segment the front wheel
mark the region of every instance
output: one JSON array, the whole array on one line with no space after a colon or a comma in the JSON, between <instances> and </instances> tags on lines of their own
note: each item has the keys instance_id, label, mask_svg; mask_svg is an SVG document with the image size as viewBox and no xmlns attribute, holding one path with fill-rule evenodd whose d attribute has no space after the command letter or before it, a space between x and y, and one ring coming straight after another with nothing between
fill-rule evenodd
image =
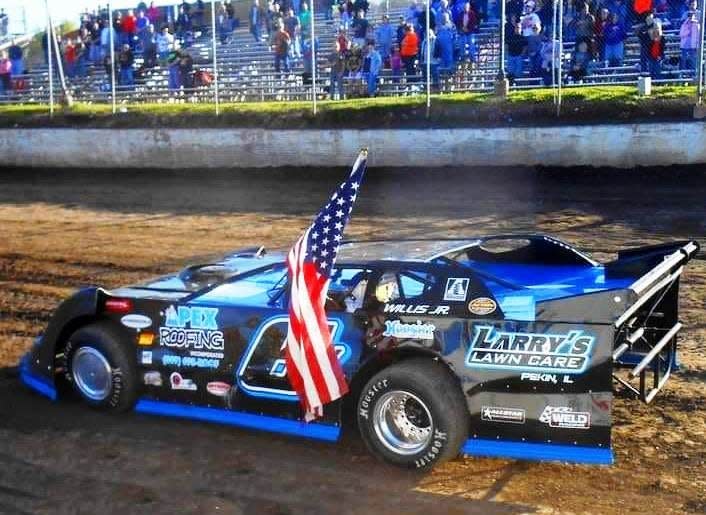
<instances>
[{"instance_id":1,"label":"front wheel","mask_svg":"<svg viewBox=\"0 0 706 515\"><path fill-rule=\"evenodd\" d=\"M97 323L80 328L70 337L64 352L65 365L67 380L72 384L75 391L85 402L93 407L117 411L124 411L132 408L137 396L136 362L121 341L119 333L112 327L103 323Z\"/></svg>"},{"instance_id":2,"label":"front wheel","mask_svg":"<svg viewBox=\"0 0 706 515\"><path fill-rule=\"evenodd\" d=\"M366 385L358 400L357 419L361 436L373 454L390 463L408 468L429 469L437 464L457 456L468 434L469 420L468 411L460 387L443 364L429 358L414 358L392 365L376 374Z\"/></svg>"}]
</instances>

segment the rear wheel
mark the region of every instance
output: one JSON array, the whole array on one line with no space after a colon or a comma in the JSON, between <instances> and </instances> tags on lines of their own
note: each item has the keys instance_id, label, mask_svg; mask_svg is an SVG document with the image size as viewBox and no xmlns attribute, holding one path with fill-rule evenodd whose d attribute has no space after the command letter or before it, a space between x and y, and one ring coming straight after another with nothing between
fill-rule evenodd
<instances>
[{"instance_id":1,"label":"rear wheel","mask_svg":"<svg viewBox=\"0 0 706 515\"><path fill-rule=\"evenodd\" d=\"M134 357L129 352L125 345L120 343L120 334L109 325L99 323L86 326L78 330L70 337L64 353L66 376L76 392L85 402L93 407L117 411L123 411L132 408L137 396L137 383L136 372L137 368Z\"/></svg>"},{"instance_id":2,"label":"rear wheel","mask_svg":"<svg viewBox=\"0 0 706 515\"><path fill-rule=\"evenodd\" d=\"M357 419L361 436L373 454L393 464L410 468L429 469L439 463L457 456L464 441L467 437L469 421L468 412L460 387L445 367L436 361L426 358L414 358L392 365L376 374L366 385L358 400Z\"/></svg>"}]
</instances>

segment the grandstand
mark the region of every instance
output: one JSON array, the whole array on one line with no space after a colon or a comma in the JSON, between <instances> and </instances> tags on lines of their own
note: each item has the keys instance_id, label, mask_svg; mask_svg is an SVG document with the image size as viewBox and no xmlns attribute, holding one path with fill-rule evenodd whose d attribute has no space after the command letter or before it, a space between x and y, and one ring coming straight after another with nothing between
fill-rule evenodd
<instances>
[{"instance_id":1,"label":"grandstand","mask_svg":"<svg viewBox=\"0 0 706 515\"><path fill-rule=\"evenodd\" d=\"M245 24L241 24L222 42L217 42L218 83L221 101L229 102L287 100L311 100L312 86L304 80L303 59L294 60L290 73L275 73L273 54L266 39L256 42ZM492 90L498 74L500 55L500 24L496 19L481 22L475 37L477 56L473 63L458 62L453 69L440 70L433 90L441 93ZM143 68L144 59L138 52L135 56L135 85L116 87L118 102L212 102L215 93L213 84L175 91L168 86L169 71L163 62L152 68ZM564 41L561 59L563 85L635 85L640 75L640 42L630 30L625 43L625 58L620 66L609 66L607 62L598 62L580 82L572 81L569 75L569 63L575 44L572 40ZM111 102L110 82L104 66L90 63L84 76L67 79L67 86L74 100L89 102ZM330 63L328 58L337 34L338 24L319 13L315 18L318 44L316 94L319 99L329 98ZM20 77L22 88L0 97L2 103L47 103L49 98L48 66L39 64ZM665 56L661 77L655 83L692 83L695 71L679 69L679 25L677 21L664 26ZM394 76L389 68L381 72L378 90L378 96L410 95L421 94L424 90L424 76ZM213 73L212 38L210 27L206 26L194 33L194 40L187 50L194 60L194 69ZM545 87L542 77L531 76L526 62L523 75L514 79L512 89ZM344 78L346 97L364 95L365 88L359 74ZM373 26L380 23L385 8L372 5L367 17ZM403 14L401 8L389 11L391 21ZM61 94L60 80L53 80L56 98Z\"/></svg>"}]
</instances>

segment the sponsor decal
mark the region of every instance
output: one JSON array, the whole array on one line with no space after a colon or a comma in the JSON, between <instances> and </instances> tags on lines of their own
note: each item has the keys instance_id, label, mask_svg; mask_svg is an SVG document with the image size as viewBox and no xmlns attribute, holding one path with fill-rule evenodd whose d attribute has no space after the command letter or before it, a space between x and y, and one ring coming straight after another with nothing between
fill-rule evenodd
<instances>
[{"instance_id":1,"label":"sponsor decal","mask_svg":"<svg viewBox=\"0 0 706 515\"><path fill-rule=\"evenodd\" d=\"M399 304L386 304L384 307L384 313L420 315L448 315L450 310L450 306L437 306L422 304L417 305Z\"/></svg>"},{"instance_id":2,"label":"sponsor decal","mask_svg":"<svg viewBox=\"0 0 706 515\"><path fill-rule=\"evenodd\" d=\"M129 314L121 317L121 324L126 327L138 330L148 328L153 324L152 319L146 316L138 314Z\"/></svg>"},{"instance_id":3,"label":"sponsor decal","mask_svg":"<svg viewBox=\"0 0 706 515\"><path fill-rule=\"evenodd\" d=\"M150 371L145 373L143 379L145 385L161 387L163 384L161 373L157 371Z\"/></svg>"},{"instance_id":4,"label":"sponsor decal","mask_svg":"<svg viewBox=\"0 0 706 515\"><path fill-rule=\"evenodd\" d=\"M521 381L542 382L548 383L557 384L561 381L564 384L573 384L574 382L569 375L563 375L560 380L558 374L536 373L528 373L526 372L521 374Z\"/></svg>"},{"instance_id":5,"label":"sponsor decal","mask_svg":"<svg viewBox=\"0 0 706 515\"><path fill-rule=\"evenodd\" d=\"M448 301L465 301L467 297L467 293L470 281L468 278L448 278L447 281L443 300Z\"/></svg>"},{"instance_id":6,"label":"sponsor decal","mask_svg":"<svg viewBox=\"0 0 706 515\"><path fill-rule=\"evenodd\" d=\"M142 351L141 356L141 363L144 365L152 365L153 358L152 351Z\"/></svg>"},{"instance_id":7,"label":"sponsor decal","mask_svg":"<svg viewBox=\"0 0 706 515\"><path fill-rule=\"evenodd\" d=\"M539 421L554 428L577 429L589 429L591 425L590 422L590 412L583 412L575 411L569 407L562 407L546 406L540 416Z\"/></svg>"},{"instance_id":8,"label":"sponsor decal","mask_svg":"<svg viewBox=\"0 0 706 515\"><path fill-rule=\"evenodd\" d=\"M273 363L269 371L269 375L282 378L287 376L287 371L286 362L285 358L278 358ZM347 360L351 353L350 349L346 344L340 343L335 343L334 347L338 360L342 364Z\"/></svg>"},{"instance_id":9,"label":"sponsor decal","mask_svg":"<svg viewBox=\"0 0 706 515\"><path fill-rule=\"evenodd\" d=\"M493 326L477 325L466 359L466 365L475 368L567 374L577 374L585 372L590 360L590 353L595 341L594 337L579 330L572 330L565 334L508 332L496 330Z\"/></svg>"},{"instance_id":10,"label":"sponsor decal","mask_svg":"<svg viewBox=\"0 0 706 515\"><path fill-rule=\"evenodd\" d=\"M480 316L488 315L496 311L497 306L496 302L492 299L487 297L481 297L474 299L469 303L468 308L471 313Z\"/></svg>"},{"instance_id":11,"label":"sponsor decal","mask_svg":"<svg viewBox=\"0 0 706 515\"><path fill-rule=\"evenodd\" d=\"M227 397L231 389L231 385L227 383L223 382L215 381L217 382L209 382L206 387L208 393L218 397Z\"/></svg>"},{"instance_id":12,"label":"sponsor decal","mask_svg":"<svg viewBox=\"0 0 706 515\"><path fill-rule=\"evenodd\" d=\"M162 366L173 368L190 368L213 369L217 369L220 364L220 359L215 359L207 357L189 356L182 356L171 354L166 354L161 357Z\"/></svg>"},{"instance_id":13,"label":"sponsor decal","mask_svg":"<svg viewBox=\"0 0 706 515\"><path fill-rule=\"evenodd\" d=\"M180 390L197 391L197 385L190 379L183 378L181 374L177 372L173 372L170 376L170 382L172 390Z\"/></svg>"},{"instance_id":14,"label":"sponsor decal","mask_svg":"<svg viewBox=\"0 0 706 515\"><path fill-rule=\"evenodd\" d=\"M524 409L488 406L482 406L481 413L481 420L489 422L498 422L505 423L524 424L525 422L525 417L526 413Z\"/></svg>"},{"instance_id":15,"label":"sponsor decal","mask_svg":"<svg viewBox=\"0 0 706 515\"><path fill-rule=\"evenodd\" d=\"M403 338L429 340L433 340L435 327L433 324L426 324L421 321L418 321L414 324L406 324L399 321L385 321L385 331L383 332L383 336L398 338L403 339Z\"/></svg>"},{"instance_id":16,"label":"sponsor decal","mask_svg":"<svg viewBox=\"0 0 706 515\"><path fill-rule=\"evenodd\" d=\"M216 319L219 310L215 308L202 307L170 306L165 313L165 326L159 327L160 345L173 348L218 351L224 350L224 336L222 331L218 330Z\"/></svg>"}]
</instances>

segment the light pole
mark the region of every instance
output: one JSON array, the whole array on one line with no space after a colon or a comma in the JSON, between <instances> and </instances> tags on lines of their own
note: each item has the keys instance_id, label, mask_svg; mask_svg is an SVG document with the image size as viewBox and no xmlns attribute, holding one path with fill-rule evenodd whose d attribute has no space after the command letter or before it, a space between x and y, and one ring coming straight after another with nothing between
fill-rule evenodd
<instances>
[{"instance_id":1,"label":"light pole","mask_svg":"<svg viewBox=\"0 0 706 515\"><path fill-rule=\"evenodd\" d=\"M111 77L112 108L113 115L117 112L116 99L116 87L115 64L115 33L112 6L109 1L108 6L109 40L110 44Z\"/></svg>"},{"instance_id":2,"label":"light pole","mask_svg":"<svg viewBox=\"0 0 706 515\"><path fill-rule=\"evenodd\" d=\"M430 115L431 99L431 79L430 75L431 67L430 58L431 54L430 43L430 0L427 0L426 5L426 33L425 40L426 78L426 111L427 119Z\"/></svg>"},{"instance_id":3,"label":"light pole","mask_svg":"<svg viewBox=\"0 0 706 515\"><path fill-rule=\"evenodd\" d=\"M698 70L697 75L698 84L697 85L697 102L699 106L703 103L704 75L703 71L704 65L704 25L706 21L706 5L704 5L704 0L702 0L700 15L699 42Z\"/></svg>"}]
</instances>

